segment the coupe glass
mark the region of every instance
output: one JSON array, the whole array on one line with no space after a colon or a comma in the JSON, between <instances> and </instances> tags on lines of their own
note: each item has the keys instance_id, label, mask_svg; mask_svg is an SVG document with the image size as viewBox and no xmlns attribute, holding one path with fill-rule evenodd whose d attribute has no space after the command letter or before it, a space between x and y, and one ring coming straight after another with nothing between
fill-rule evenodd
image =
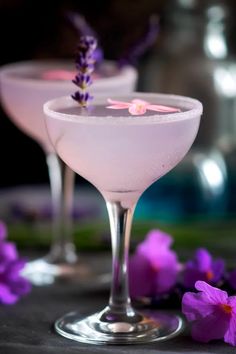
<instances>
[{"instance_id":1,"label":"coupe glass","mask_svg":"<svg viewBox=\"0 0 236 354\"><path fill-rule=\"evenodd\" d=\"M52 283L58 277L70 276L86 272L84 266L80 267L78 262L72 237L70 212L72 207L74 183L74 172L59 159L48 137L44 120L43 103L52 98L73 93L77 89L71 80L74 76L74 63L70 61L53 60L47 61L32 61L16 63L3 66L0 70L1 100L4 108L10 118L16 125L21 130L40 144L46 155L46 159L49 171L53 209L53 232L50 252L47 256L28 263L23 272L24 276L28 278L34 285L42 285ZM133 67L128 66L118 69L115 63L105 61L100 68L99 74L94 74L94 82L90 92L95 95L101 95L109 93L128 92L133 91L136 83L137 73Z\"/></svg>"},{"instance_id":2,"label":"coupe glass","mask_svg":"<svg viewBox=\"0 0 236 354\"><path fill-rule=\"evenodd\" d=\"M135 98L144 100L156 104L178 107L181 111L177 113L164 114L148 111L142 116L130 116L127 110L108 110L105 97L94 100L92 109L88 111L82 109L69 97L63 97L47 102L44 106L47 127L50 138L58 154L71 168L93 184L98 189L105 199L109 215L112 245L112 277L110 298L108 306L100 312L84 317L77 312L69 313L56 322L55 327L58 333L68 338L82 342L98 344L122 344L141 343L169 338L181 330L182 323L181 318L166 313L154 312L138 312L132 307L128 290L127 266L128 259L130 234L132 219L136 203L146 188L173 168L184 156L192 145L197 133L202 112L202 106L199 101L185 97L171 95L135 93L120 97L115 97L116 100L128 102Z\"/></svg>"}]
</instances>

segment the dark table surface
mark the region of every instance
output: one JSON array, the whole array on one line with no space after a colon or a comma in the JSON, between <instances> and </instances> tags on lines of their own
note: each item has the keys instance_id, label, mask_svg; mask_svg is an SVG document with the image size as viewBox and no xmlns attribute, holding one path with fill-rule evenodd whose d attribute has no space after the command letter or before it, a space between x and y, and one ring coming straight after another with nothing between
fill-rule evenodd
<instances>
[{"instance_id":1,"label":"dark table surface","mask_svg":"<svg viewBox=\"0 0 236 354\"><path fill-rule=\"evenodd\" d=\"M82 284L77 281L75 282L62 282L46 287L34 287L29 295L21 299L16 305L10 306L0 307L0 354L7 354L70 354L115 353L113 354L134 353L138 354L147 353L153 354L162 353L169 354L184 353L195 354L217 353L226 354L235 353L235 348L225 344L220 341L216 341L210 344L202 344L192 341L187 328L178 336L168 341L159 342L142 345L128 346L104 346L88 345L76 342L62 337L55 333L53 326L54 321L66 313L77 310L84 314L93 312L101 309L106 305L109 295L108 286L99 286L95 283Z\"/></svg>"}]
</instances>

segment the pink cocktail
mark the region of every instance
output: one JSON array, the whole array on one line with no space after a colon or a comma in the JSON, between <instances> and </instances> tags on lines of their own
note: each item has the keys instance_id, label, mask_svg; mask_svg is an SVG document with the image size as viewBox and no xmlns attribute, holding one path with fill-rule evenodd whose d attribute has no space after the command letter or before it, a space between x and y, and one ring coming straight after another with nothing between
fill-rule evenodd
<instances>
[{"instance_id":1,"label":"pink cocktail","mask_svg":"<svg viewBox=\"0 0 236 354\"><path fill-rule=\"evenodd\" d=\"M50 101L44 105L47 127L52 143L58 154L68 166L92 183L98 189L105 199L109 215L111 231L113 260L113 271L110 300L108 306L100 312L84 317L76 312L66 315L57 321L55 327L60 334L68 338L83 342L97 344L124 344L141 343L164 339L172 336L178 332L182 325L182 321L178 316L156 313L140 313L133 308L130 302L128 289L127 268L130 232L133 214L137 201L142 194L150 185L177 165L187 153L196 137L202 112L202 106L200 102L190 98L172 95L136 93L114 99L124 102L132 102L133 99L144 100L150 103L147 107L152 107L158 105L168 106L171 112L158 113L148 109L143 115L137 113L142 107L137 104L136 110L137 115L131 115L126 108L122 109L109 109L106 97L94 99L93 106L88 110L81 108L69 97L63 97ZM122 107L122 103L117 104L116 108Z\"/></svg>"},{"instance_id":2,"label":"pink cocktail","mask_svg":"<svg viewBox=\"0 0 236 354\"><path fill-rule=\"evenodd\" d=\"M72 61L50 60L44 61L32 61L10 64L5 66L0 69L1 102L10 119L15 123L17 127L40 144L46 154L52 191L53 211L54 218L53 223L53 236L50 254L44 258L28 263L23 273L35 284L39 285L53 282L55 277L71 273L75 270L74 266L77 262L77 257L71 235L69 215L71 207L73 190L73 180L74 174L58 157L48 137L44 121L43 104L48 100L58 96L67 95L71 94L75 89L71 79L74 74L74 64ZM111 62L104 62L101 66L99 72L95 72L93 79L94 82L91 88L91 93L97 96L107 94L117 94L121 92L131 92L135 87L137 76L136 70L132 67L128 66L118 69L115 63Z\"/></svg>"}]
</instances>

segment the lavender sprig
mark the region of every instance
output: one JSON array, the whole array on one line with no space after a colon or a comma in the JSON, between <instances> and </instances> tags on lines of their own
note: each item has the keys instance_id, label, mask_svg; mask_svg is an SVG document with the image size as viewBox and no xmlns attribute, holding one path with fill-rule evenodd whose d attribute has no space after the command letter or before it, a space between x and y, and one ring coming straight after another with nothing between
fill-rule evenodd
<instances>
[{"instance_id":1,"label":"lavender sprig","mask_svg":"<svg viewBox=\"0 0 236 354\"><path fill-rule=\"evenodd\" d=\"M94 70L95 59L94 54L97 46L97 42L95 38L91 36L82 36L79 42L77 47L76 60L76 68L78 72L72 82L80 89L71 96L74 100L78 102L81 107L87 107L89 101L93 98L87 90L92 83L91 74Z\"/></svg>"},{"instance_id":2,"label":"lavender sprig","mask_svg":"<svg viewBox=\"0 0 236 354\"><path fill-rule=\"evenodd\" d=\"M148 29L147 30L141 38L129 48L129 50L120 58L118 62L120 67L121 67L128 64L135 65L136 65L139 58L155 43L159 30L159 17L156 15L152 15L149 19Z\"/></svg>"},{"instance_id":3,"label":"lavender sprig","mask_svg":"<svg viewBox=\"0 0 236 354\"><path fill-rule=\"evenodd\" d=\"M95 32L93 28L89 25L84 16L83 16L76 12L72 11L68 11L66 15L67 18L74 28L80 37L81 36L91 36L95 38L99 38L98 34ZM100 46L96 46L98 47L94 50L94 57L96 60L96 65L103 61L104 57L104 54L102 49Z\"/></svg>"}]
</instances>

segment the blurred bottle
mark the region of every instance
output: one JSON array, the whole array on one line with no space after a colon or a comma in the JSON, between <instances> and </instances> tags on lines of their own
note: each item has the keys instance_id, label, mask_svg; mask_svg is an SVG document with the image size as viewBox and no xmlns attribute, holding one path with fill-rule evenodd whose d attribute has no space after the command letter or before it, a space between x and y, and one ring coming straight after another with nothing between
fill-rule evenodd
<instances>
[{"instance_id":1,"label":"blurred bottle","mask_svg":"<svg viewBox=\"0 0 236 354\"><path fill-rule=\"evenodd\" d=\"M177 219L191 215L200 214L206 216L226 215L227 212L232 211L234 206L231 200L232 191L236 189L236 143L236 72L235 49L235 1L199 0L169 0L166 4L163 16L164 24L159 43L140 69L140 90L157 92L172 93L198 98L203 104L204 111L197 139L191 151L176 169L157 183L144 194L142 207L152 210L158 216L164 205L165 213L161 214L164 218ZM160 206L153 201L159 197Z\"/></svg>"}]
</instances>

